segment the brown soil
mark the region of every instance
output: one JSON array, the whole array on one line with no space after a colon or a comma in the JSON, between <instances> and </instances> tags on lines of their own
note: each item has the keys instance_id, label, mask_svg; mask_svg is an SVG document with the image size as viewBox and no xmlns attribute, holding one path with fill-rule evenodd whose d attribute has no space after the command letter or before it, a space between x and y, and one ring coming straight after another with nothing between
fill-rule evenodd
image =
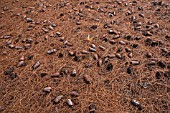
<instances>
[{"instance_id":1,"label":"brown soil","mask_svg":"<svg viewBox=\"0 0 170 113\"><path fill-rule=\"evenodd\" d=\"M138 0L134 1L130 0L56 0L0 0L0 112L5 113L96 113L137 113L141 112L146 113L168 113L170 110L170 0ZM55 98L63 94L63 98L57 103L54 102ZM67 99L71 99L74 105L68 106ZM46 87L51 87L50 91L44 91ZM39 61L41 66L34 66ZM75 70L75 75L71 72Z\"/></svg>"}]
</instances>

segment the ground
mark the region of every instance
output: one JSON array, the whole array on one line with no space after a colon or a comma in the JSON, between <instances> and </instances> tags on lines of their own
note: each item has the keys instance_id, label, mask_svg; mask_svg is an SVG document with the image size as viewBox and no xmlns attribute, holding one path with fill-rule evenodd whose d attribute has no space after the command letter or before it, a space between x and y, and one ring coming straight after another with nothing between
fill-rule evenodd
<instances>
[{"instance_id":1,"label":"ground","mask_svg":"<svg viewBox=\"0 0 170 113\"><path fill-rule=\"evenodd\" d=\"M0 112L5 113L96 113L168 113L170 110L170 21L170 0L90 0L4 0L0 0ZM55 102L56 98L62 97L58 102ZM73 104L67 102L69 98Z\"/></svg>"}]
</instances>

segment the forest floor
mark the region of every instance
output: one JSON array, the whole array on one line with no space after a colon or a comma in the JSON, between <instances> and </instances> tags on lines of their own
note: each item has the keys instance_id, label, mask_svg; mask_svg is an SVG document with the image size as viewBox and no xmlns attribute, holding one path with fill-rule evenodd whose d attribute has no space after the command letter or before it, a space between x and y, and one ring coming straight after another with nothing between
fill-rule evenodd
<instances>
[{"instance_id":1,"label":"forest floor","mask_svg":"<svg viewBox=\"0 0 170 113\"><path fill-rule=\"evenodd\" d=\"M0 112L5 113L141 113L168 113L170 110L170 0L77 0L0 0Z\"/></svg>"}]
</instances>

